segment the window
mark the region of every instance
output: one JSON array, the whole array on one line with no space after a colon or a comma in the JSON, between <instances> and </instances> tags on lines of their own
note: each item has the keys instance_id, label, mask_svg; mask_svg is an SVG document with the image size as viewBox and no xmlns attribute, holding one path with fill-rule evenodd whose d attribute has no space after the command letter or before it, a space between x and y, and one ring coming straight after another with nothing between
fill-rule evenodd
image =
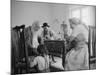
<instances>
[{"instance_id":1,"label":"window","mask_svg":"<svg viewBox=\"0 0 100 75\"><path fill-rule=\"evenodd\" d=\"M71 17L75 17L80 19L80 21L81 19L83 23L84 22L87 26L90 25L92 26L95 25L95 7L80 7L82 8L73 9L71 12Z\"/></svg>"},{"instance_id":2,"label":"window","mask_svg":"<svg viewBox=\"0 0 100 75\"><path fill-rule=\"evenodd\" d=\"M72 17L80 18L81 12L80 14L80 9L76 9L78 10L73 10L72 15Z\"/></svg>"}]
</instances>

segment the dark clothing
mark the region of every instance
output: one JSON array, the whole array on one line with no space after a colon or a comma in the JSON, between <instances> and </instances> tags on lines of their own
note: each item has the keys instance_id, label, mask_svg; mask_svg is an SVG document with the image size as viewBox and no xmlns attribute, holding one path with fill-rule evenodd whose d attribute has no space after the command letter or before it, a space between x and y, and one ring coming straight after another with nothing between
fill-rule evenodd
<instances>
[{"instance_id":1,"label":"dark clothing","mask_svg":"<svg viewBox=\"0 0 100 75\"><path fill-rule=\"evenodd\" d=\"M19 60L19 32L18 34L17 30L12 29L11 32L11 69L12 71L10 72L15 73L16 69L14 68L16 68L16 64Z\"/></svg>"},{"instance_id":2,"label":"dark clothing","mask_svg":"<svg viewBox=\"0 0 100 75\"><path fill-rule=\"evenodd\" d=\"M12 73L18 73L17 65L19 61L20 62L25 55L25 51L24 38L24 31L23 30L25 26L23 25L21 26L17 26L11 29L11 61ZM22 28L22 32L21 30Z\"/></svg>"},{"instance_id":3,"label":"dark clothing","mask_svg":"<svg viewBox=\"0 0 100 75\"><path fill-rule=\"evenodd\" d=\"M24 32L25 34L25 39L26 45L32 46L32 41L33 35L32 30L30 25L29 27L25 28Z\"/></svg>"},{"instance_id":4,"label":"dark clothing","mask_svg":"<svg viewBox=\"0 0 100 75\"><path fill-rule=\"evenodd\" d=\"M53 32L48 30L49 31L45 31L44 29L43 34L44 40L50 40L53 35Z\"/></svg>"}]
</instances>

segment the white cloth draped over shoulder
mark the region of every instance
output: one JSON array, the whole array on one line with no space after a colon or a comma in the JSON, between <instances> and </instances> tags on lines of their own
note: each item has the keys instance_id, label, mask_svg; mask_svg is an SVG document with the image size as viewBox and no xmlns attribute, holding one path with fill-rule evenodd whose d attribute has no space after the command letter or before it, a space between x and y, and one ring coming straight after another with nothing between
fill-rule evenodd
<instances>
[{"instance_id":1,"label":"white cloth draped over shoulder","mask_svg":"<svg viewBox=\"0 0 100 75\"><path fill-rule=\"evenodd\" d=\"M80 36L78 37L80 37L79 40L85 39L83 40L86 42L88 42L88 29L86 29L84 25L79 24L79 25L76 26L72 31L72 32L71 36L76 37L80 34L82 35Z\"/></svg>"},{"instance_id":2,"label":"white cloth draped over shoulder","mask_svg":"<svg viewBox=\"0 0 100 75\"><path fill-rule=\"evenodd\" d=\"M42 29L41 27L38 31L33 31L33 38L32 45L33 43L33 48L37 48L38 44L39 45L38 41L38 37L41 35Z\"/></svg>"}]
</instances>

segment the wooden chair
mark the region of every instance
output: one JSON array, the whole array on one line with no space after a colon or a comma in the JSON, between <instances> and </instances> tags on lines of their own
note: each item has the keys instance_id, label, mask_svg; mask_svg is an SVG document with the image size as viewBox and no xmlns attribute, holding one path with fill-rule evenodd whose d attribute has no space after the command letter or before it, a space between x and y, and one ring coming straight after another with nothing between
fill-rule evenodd
<instances>
[{"instance_id":1,"label":"wooden chair","mask_svg":"<svg viewBox=\"0 0 100 75\"><path fill-rule=\"evenodd\" d=\"M14 29L18 30L19 35L20 34L20 36L18 40L19 40L19 44L18 44L19 46L18 46L18 52L19 52L19 54L16 54L16 51L14 50L14 48L12 48L12 52L11 52L13 56L11 56L13 58L11 59L12 64L15 64L11 66L11 68L12 70L11 71L13 71L11 74L26 74L26 73L32 73L35 72L35 69L34 68L30 68L29 64L30 64L30 61L29 61L29 50L27 46L28 46L25 40L25 33L24 30L25 30L25 25L18 26L14 27ZM16 59L17 57L19 57L17 63L16 60L13 60ZM21 31L21 32L20 31ZM33 55L34 56L34 55ZM14 71L13 70L14 70Z\"/></svg>"},{"instance_id":2,"label":"wooden chair","mask_svg":"<svg viewBox=\"0 0 100 75\"><path fill-rule=\"evenodd\" d=\"M89 41L88 45L89 51L89 69L91 69L91 64L94 64L92 63L96 64L96 27L94 26L89 26Z\"/></svg>"}]
</instances>

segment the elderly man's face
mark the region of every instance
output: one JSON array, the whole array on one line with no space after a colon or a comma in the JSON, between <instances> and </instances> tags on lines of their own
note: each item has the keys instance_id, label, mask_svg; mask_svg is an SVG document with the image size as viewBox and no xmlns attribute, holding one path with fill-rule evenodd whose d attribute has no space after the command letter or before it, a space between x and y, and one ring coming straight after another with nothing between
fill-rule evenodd
<instances>
[{"instance_id":1,"label":"elderly man's face","mask_svg":"<svg viewBox=\"0 0 100 75\"><path fill-rule=\"evenodd\" d=\"M70 26L73 30L75 28L75 24L71 23L70 22Z\"/></svg>"},{"instance_id":2,"label":"elderly man's face","mask_svg":"<svg viewBox=\"0 0 100 75\"><path fill-rule=\"evenodd\" d=\"M34 29L36 30L34 31L37 31L41 28L38 26L37 25Z\"/></svg>"},{"instance_id":3,"label":"elderly man's face","mask_svg":"<svg viewBox=\"0 0 100 75\"><path fill-rule=\"evenodd\" d=\"M40 28L39 22L37 21L33 23L32 27L34 31L38 31Z\"/></svg>"}]
</instances>

